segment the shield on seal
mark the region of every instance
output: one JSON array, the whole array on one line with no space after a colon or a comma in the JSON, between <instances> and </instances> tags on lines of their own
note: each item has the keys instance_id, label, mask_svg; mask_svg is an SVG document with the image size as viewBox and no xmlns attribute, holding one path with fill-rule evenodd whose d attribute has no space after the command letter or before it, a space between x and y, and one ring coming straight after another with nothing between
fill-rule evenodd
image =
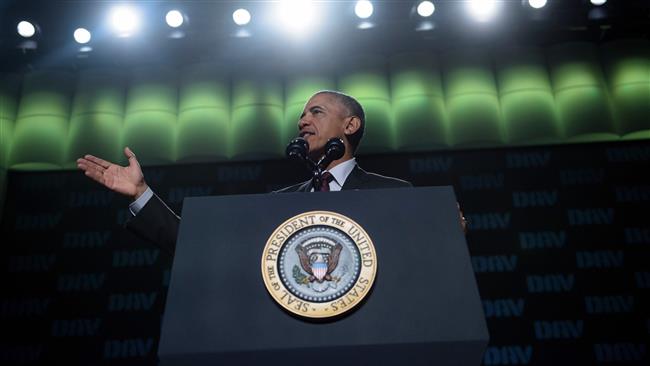
<instances>
[{"instance_id":1,"label":"shield on seal","mask_svg":"<svg viewBox=\"0 0 650 366\"><path fill-rule=\"evenodd\" d=\"M327 264L324 262L315 262L311 264L311 267L313 275L317 278L320 283L327 273Z\"/></svg>"}]
</instances>

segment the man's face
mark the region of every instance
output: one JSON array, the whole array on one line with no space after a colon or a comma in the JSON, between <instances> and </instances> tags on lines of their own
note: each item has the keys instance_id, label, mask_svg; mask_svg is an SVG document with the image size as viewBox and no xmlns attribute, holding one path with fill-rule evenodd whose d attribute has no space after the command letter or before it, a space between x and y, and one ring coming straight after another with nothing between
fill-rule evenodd
<instances>
[{"instance_id":1,"label":"man's face","mask_svg":"<svg viewBox=\"0 0 650 366\"><path fill-rule=\"evenodd\" d=\"M299 135L305 139L309 144L310 149L309 153L312 158L319 158L323 153L324 147L326 143L331 137L338 137L344 139L346 122L348 118L346 109L335 97L329 94L324 93L313 96L305 106L298 125L299 131Z\"/></svg>"}]
</instances>

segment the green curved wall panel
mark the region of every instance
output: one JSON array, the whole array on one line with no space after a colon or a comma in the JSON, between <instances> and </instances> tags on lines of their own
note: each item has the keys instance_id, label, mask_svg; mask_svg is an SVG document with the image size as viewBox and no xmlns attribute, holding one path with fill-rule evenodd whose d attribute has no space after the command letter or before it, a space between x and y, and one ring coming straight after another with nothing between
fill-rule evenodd
<instances>
[{"instance_id":1,"label":"green curved wall panel","mask_svg":"<svg viewBox=\"0 0 650 366\"><path fill-rule=\"evenodd\" d=\"M517 144L554 143L561 140L561 130L555 109L555 101L543 54L540 49L530 48L518 48L520 49L501 50L496 58L497 70L497 82L499 86L500 105L507 142Z\"/></svg>"},{"instance_id":2,"label":"green curved wall panel","mask_svg":"<svg viewBox=\"0 0 650 366\"><path fill-rule=\"evenodd\" d=\"M74 76L68 72L56 70L42 70L24 76L22 92L16 120L9 158L9 166L14 169L58 169L62 167L64 161L65 145L67 138L71 94L74 83Z\"/></svg>"},{"instance_id":3,"label":"green curved wall panel","mask_svg":"<svg viewBox=\"0 0 650 366\"><path fill-rule=\"evenodd\" d=\"M392 118L392 112L389 82L384 58L380 56L360 56L352 62L350 66L343 68L349 70L339 78L338 86L341 91L355 97L363 107L366 115L366 127L363 139L359 147L359 153L371 153L391 151L395 149L395 136Z\"/></svg>"},{"instance_id":4,"label":"green curved wall panel","mask_svg":"<svg viewBox=\"0 0 650 366\"><path fill-rule=\"evenodd\" d=\"M10 150L10 145L12 140L14 127L19 99L20 85L21 79L18 75L3 73L0 76L0 168L6 168L8 165L8 157Z\"/></svg>"},{"instance_id":5,"label":"green curved wall panel","mask_svg":"<svg viewBox=\"0 0 650 366\"><path fill-rule=\"evenodd\" d=\"M73 101L68 138L66 160L66 166L75 167L77 158L86 154L91 154L112 161L120 161L123 157L121 142L121 135L125 106L125 75L118 70L110 69L92 69L80 72L75 95Z\"/></svg>"},{"instance_id":6,"label":"green curved wall panel","mask_svg":"<svg viewBox=\"0 0 650 366\"><path fill-rule=\"evenodd\" d=\"M597 51L594 45L589 43L568 43L550 47L548 56L557 109L564 131L565 137L571 141L588 141L618 139L613 120L609 97L606 89L601 67L597 57Z\"/></svg>"},{"instance_id":7,"label":"green curved wall panel","mask_svg":"<svg viewBox=\"0 0 650 366\"><path fill-rule=\"evenodd\" d=\"M446 122L446 113L439 64L432 54L420 53L422 54L403 54L392 57L390 61L392 97L396 135L396 148L401 151L411 151L426 150L434 148L445 148L449 146Z\"/></svg>"},{"instance_id":8,"label":"green curved wall panel","mask_svg":"<svg viewBox=\"0 0 650 366\"><path fill-rule=\"evenodd\" d=\"M445 55L445 90L447 110L449 118L450 143L454 146L473 146L498 145L503 143L503 134L500 122L500 115L498 94L490 58L486 52L478 51L455 51Z\"/></svg>"},{"instance_id":9,"label":"green curved wall panel","mask_svg":"<svg viewBox=\"0 0 650 366\"><path fill-rule=\"evenodd\" d=\"M220 70L219 65L211 63L191 65L181 71L179 99L178 128L176 140L177 161L194 161L221 160L228 157L228 135L230 115L230 99L229 84L226 77Z\"/></svg>"},{"instance_id":10,"label":"green curved wall panel","mask_svg":"<svg viewBox=\"0 0 650 366\"><path fill-rule=\"evenodd\" d=\"M465 147L482 147L650 138L650 40L618 40L607 44L569 43L542 48L496 49L492 54L479 49L458 50L439 55L426 53L392 55L387 63L384 57L362 55L346 62L326 65L317 71L303 65L286 65L285 70L272 70L260 63L240 65L235 77L213 62L188 65L180 70L161 65L124 70L117 68L87 69L76 72L61 70L41 70L23 75L0 75L0 168L19 169L55 169L74 166L76 157L89 153L126 164L122 149L126 144L131 147L144 165L228 159L282 158L287 141L296 135L298 119L305 103L312 94L323 89L338 89L357 98L367 112L367 130L359 152L420 151ZM291 74L283 78L274 75Z\"/></svg>"},{"instance_id":11,"label":"green curved wall panel","mask_svg":"<svg viewBox=\"0 0 650 366\"><path fill-rule=\"evenodd\" d=\"M177 117L177 101L176 70L164 67L136 68L130 76L132 81L128 89L122 142L124 146L129 146L137 155L142 165L169 163L175 161L175 153L174 148Z\"/></svg>"},{"instance_id":12,"label":"green curved wall panel","mask_svg":"<svg viewBox=\"0 0 650 366\"><path fill-rule=\"evenodd\" d=\"M305 104L314 93L321 90L332 90L336 89L334 80L325 76L311 75L302 75L288 78L285 88L285 93L286 97L285 104L284 119L282 133L282 140L287 142L297 135L299 119Z\"/></svg>"},{"instance_id":13,"label":"green curved wall panel","mask_svg":"<svg viewBox=\"0 0 650 366\"><path fill-rule=\"evenodd\" d=\"M233 82L233 93L230 156L237 159L250 158L276 158L284 155L284 145L287 143L282 141L282 125L284 111L282 82L279 80L260 77L258 78L241 78Z\"/></svg>"},{"instance_id":14,"label":"green curved wall panel","mask_svg":"<svg viewBox=\"0 0 650 366\"><path fill-rule=\"evenodd\" d=\"M650 40L627 40L623 41L613 42L602 47L606 72L608 78L612 100L619 125L619 132L626 138L650 138Z\"/></svg>"}]
</instances>

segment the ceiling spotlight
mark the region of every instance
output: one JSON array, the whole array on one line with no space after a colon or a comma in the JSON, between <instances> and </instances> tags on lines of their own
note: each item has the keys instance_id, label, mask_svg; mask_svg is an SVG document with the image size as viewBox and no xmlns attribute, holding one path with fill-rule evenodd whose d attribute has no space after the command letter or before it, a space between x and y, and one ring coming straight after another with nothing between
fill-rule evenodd
<instances>
[{"instance_id":1,"label":"ceiling spotlight","mask_svg":"<svg viewBox=\"0 0 650 366\"><path fill-rule=\"evenodd\" d=\"M355 13L358 17L362 19L366 19L368 18L373 14L374 8L371 2L367 0L361 0L356 2L355 9Z\"/></svg>"},{"instance_id":2,"label":"ceiling spotlight","mask_svg":"<svg viewBox=\"0 0 650 366\"><path fill-rule=\"evenodd\" d=\"M172 10L168 12L167 13L165 18L167 25L173 28L177 28L181 26L182 25L184 21L184 17L182 13L180 11L176 10Z\"/></svg>"},{"instance_id":3,"label":"ceiling spotlight","mask_svg":"<svg viewBox=\"0 0 650 366\"><path fill-rule=\"evenodd\" d=\"M434 13L435 9L435 8L434 4L430 1L423 1L418 4L417 8L417 12L420 16L424 17L428 17L432 15Z\"/></svg>"},{"instance_id":4,"label":"ceiling spotlight","mask_svg":"<svg viewBox=\"0 0 650 366\"><path fill-rule=\"evenodd\" d=\"M375 27L375 24L371 22L367 21L362 21L362 22L358 24L357 28L362 30L371 29Z\"/></svg>"},{"instance_id":5,"label":"ceiling spotlight","mask_svg":"<svg viewBox=\"0 0 650 366\"><path fill-rule=\"evenodd\" d=\"M547 3L547 0L528 0L529 5L533 8L535 9L539 9L544 7Z\"/></svg>"},{"instance_id":6,"label":"ceiling spotlight","mask_svg":"<svg viewBox=\"0 0 650 366\"><path fill-rule=\"evenodd\" d=\"M120 7L117 7L113 9L110 16L110 20L113 27L120 37L127 37L133 34L134 31L138 28L139 24L139 19L138 15L135 10L129 7L124 6Z\"/></svg>"},{"instance_id":7,"label":"ceiling spotlight","mask_svg":"<svg viewBox=\"0 0 650 366\"><path fill-rule=\"evenodd\" d=\"M232 16L234 21L237 25L241 26L245 25L249 23L251 19L251 15L249 11L245 9L241 8L234 11Z\"/></svg>"},{"instance_id":8,"label":"ceiling spotlight","mask_svg":"<svg viewBox=\"0 0 650 366\"><path fill-rule=\"evenodd\" d=\"M81 28L79 28L75 30L73 35L76 42L80 44L84 44L88 43L91 39L91 34L87 29Z\"/></svg>"},{"instance_id":9,"label":"ceiling spotlight","mask_svg":"<svg viewBox=\"0 0 650 366\"><path fill-rule=\"evenodd\" d=\"M480 22L484 22L490 20L494 16L496 12L497 4L495 0L470 0L467 4L470 13L476 20Z\"/></svg>"},{"instance_id":10,"label":"ceiling spotlight","mask_svg":"<svg viewBox=\"0 0 650 366\"><path fill-rule=\"evenodd\" d=\"M19 35L25 38L29 38L33 36L35 34L36 30L35 26L31 23L27 21L22 21L18 23L17 27L17 31Z\"/></svg>"},{"instance_id":11,"label":"ceiling spotlight","mask_svg":"<svg viewBox=\"0 0 650 366\"><path fill-rule=\"evenodd\" d=\"M316 16L316 13L320 15L320 11L316 11L316 5L314 0L283 0L278 4L276 17L280 23L290 35L298 38L302 38L308 35L318 24L322 16Z\"/></svg>"},{"instance_id":12,"label":"ceiling spotlight","mask_svg":"<svg viewBox=\"0 0 650 366\"><path fill-rule=\"evenodd\" d=\"M608 1L606 0L591 0L591 3L594 5L599 6L604 4Z\"/></svg>"}]
</instances>

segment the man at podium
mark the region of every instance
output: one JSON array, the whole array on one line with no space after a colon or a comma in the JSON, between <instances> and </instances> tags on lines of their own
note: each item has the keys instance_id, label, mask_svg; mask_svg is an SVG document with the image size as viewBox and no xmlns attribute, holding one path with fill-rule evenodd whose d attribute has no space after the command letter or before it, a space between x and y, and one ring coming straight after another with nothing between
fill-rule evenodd
<instances>
[{"instance_id":1,"label":"man at podium","mask_svg":"<svg viewBox=\"0 0 650 366\"><path fill-rule=\"evenodd\" d=\"M357 100L350 96L337 91L324 90L316 93L307 102L298 123L299 136L307 142L309 159L317 161L326 154L326 143L332 138L340 138L344 145L343 156L328 163L320 181L309 180L280 190L277 192L302 192L411 187L409 182L364 171L357 164L354 155L361 140L365 129L365 114L362 107ZM88 154L77 160L77 166L89 177L110 189L134 200L128 207L133 216L126 224L127 228L138 235L159 245L173 255L180 218L157 196L147 184L136 156L130 148L125 147L124 152L129 162L128 166L121 166Z\"/></svg>"}]
</instances>

